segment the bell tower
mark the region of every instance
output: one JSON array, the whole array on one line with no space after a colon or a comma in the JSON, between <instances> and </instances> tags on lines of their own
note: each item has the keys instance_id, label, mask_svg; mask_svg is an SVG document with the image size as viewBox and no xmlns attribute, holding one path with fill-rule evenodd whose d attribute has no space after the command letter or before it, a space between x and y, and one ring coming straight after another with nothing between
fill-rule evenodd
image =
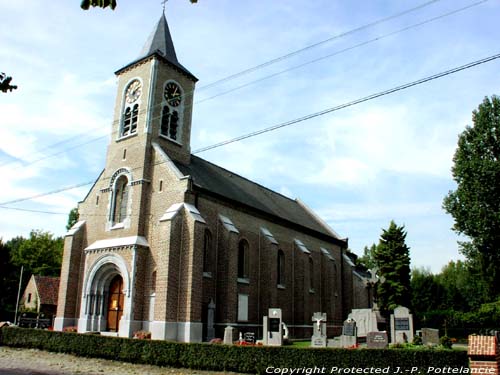
<instances>
[{"instance_id":1,"label":"bell tower","mask_svg":"<svg viewBox=\"0 0 500 375\"><path fill-rule=\"evenodd\" d=\"M115 107L112 142L127 144L127 139L137 137L147 150L153 141L158 143L172 159L188 165L190 158L190 141L194 87L198 79L191 73L178 61L165 15L162 14L143 47L137 59L115 72L118 78L118 89Z\"/></svg>"}]
</instances>

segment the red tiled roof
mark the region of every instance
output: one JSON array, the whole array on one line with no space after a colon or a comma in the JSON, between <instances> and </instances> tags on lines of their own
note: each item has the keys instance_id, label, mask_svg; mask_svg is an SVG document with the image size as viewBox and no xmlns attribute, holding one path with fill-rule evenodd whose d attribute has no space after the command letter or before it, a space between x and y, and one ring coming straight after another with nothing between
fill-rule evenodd
<instances>
[{"instance_id":1,"label":"red tiled roof","mask_svg":"<svg viewBox=\"0 0 500 375\"><path fill-rule=\"evenodd\" d=\"M39 276L34 276L36 285L40 300L40 304L57 305L58 296L59 282L60 281L59 277Z\"/></svg>"}]
</instances>

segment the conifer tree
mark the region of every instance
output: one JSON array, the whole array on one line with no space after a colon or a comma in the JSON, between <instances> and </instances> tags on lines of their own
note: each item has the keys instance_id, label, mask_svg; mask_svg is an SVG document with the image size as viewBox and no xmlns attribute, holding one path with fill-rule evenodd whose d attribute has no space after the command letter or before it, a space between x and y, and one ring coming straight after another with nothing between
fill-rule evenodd
<instances>
[{"instance_id":1,"label":"conifer tree","mask_svg":"<svg viewBox=\"0 0 500 375\"><path fill-rule=\"evenodd\" d=\"M385 315L398 306L410 307L411 297L410 274L410 264L409 247L405 244L406 234L404 226L398 227L392 220L388 229L383 231L379 243L374 250L373 255L374 260L377 267L377 274L379 281L376 288L378 306Z\"/></svg>"}]
</instances>

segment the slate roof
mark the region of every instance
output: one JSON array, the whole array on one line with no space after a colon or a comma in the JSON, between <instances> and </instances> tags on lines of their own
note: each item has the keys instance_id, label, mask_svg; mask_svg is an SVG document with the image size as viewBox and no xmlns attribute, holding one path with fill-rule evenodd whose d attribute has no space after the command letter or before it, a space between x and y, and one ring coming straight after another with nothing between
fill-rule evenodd
<instances>
[{"instance_id":1,"label":"slate roof","mask_svg":"<svg viewBox=\"0 0 500 375\"><path fill-rule=\"evenodd\" d=\"M175 161L174 162L178 169L186 176L191 176L195 189L203 190L216 195L221 198L230 200L273 216L287 221L329 237L334 240L345 241L339 239L330 229L303 206L297 200L293 200L234 173L191 154L191 162L188 166Z\"/></svg>"},{"instance_id":2,"label":"slate roof","mask_svg":"<svg viewBox=\"0 0 500 375\"><path fill-rule=\"evenodd\" d=\"M191 73L178 61L173 43L166 18L164 14L162 14L161 18L149 36L140 53L138 58L124 67L114 73L117 74L131 66L153 55L156 55L160 57L165 61L169 63L186 75L195 81L199 80Z\"/></svg>"},{"instance_id":3,"label":"slate roof","mask_svg":"<svg viewBox=\"0 0 500 375\"><path fill-rule=\"evenodd\" d=\"M60 279L59 277L39 276L34 276L36 286L40 300L40 304L53 305L57 305L59 284Z\"/></svg>"}]
</instances>

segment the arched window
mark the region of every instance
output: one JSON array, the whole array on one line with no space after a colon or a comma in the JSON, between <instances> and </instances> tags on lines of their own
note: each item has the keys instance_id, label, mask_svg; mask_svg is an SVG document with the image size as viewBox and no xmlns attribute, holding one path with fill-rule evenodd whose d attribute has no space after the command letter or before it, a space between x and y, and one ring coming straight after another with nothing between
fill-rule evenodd
<instances>
[{"instance_id":1,"label":"arched window","mask_svg":"<svg viewBox=\"0 0 500 375\"><path fill-rule=\"evenodd\" d=\"M242 239L239 243L238 248L238 278L246 279L249 277L248 266L248 258L249 246L247 241Z\"/></svg>"},{"instance_id":2,"label":"arched window","mask_svg":"<svg viewBox=\"0 0 500 375\"><path fill-rule=\"evenodd\" d=\"M211 255L212 239L210 231L206 229L204 234L203 255L203 272L206 273L210 273L211 271L211 263L210 259Z\"/></svg>"},{"instance_id":3,"label":"arched window","mask_svg":"<svg viewBox=\"0 0 500 375\"><path fill-rule=\"evenodd\" d=\"M170 81L165 84L164 93L164 100L162 106L162 110L160 126L160 134L172 140L179 140L180 137L181 117L183 106L183 96L181 87L177 83Z\"/></svg>"},{"instance_id":4,"label":"arched window","mask_svg":"<svg viewBox=\"0 0 500 375\"><path fill-rule=\"evenodd\" d=\"M179 116L178 111L170 111L169 106L165 105L162 110L161 127L161 134L173 140L177 140L178 131L179 123Z\"/></svg>"},{"instance_id":5,"label":"arched window","mask_svg":"<svg viewBox=\"0 0 500 375\"><path fill-rule=\"evenodd\" d=\"M310 291L314 291L314 264L313 260L311 256L309 256L309 285Z\"/></svg>"},{"instance_id":6,"label":"arched window","mask_svg":"<svg viewBox=\"0 0 500 375\"><path fill-rule=\"evenodd\" d=\"M277 284L282 286L285 284L284 279L284 268L285 264L284 257L284 252L280 249L278 250L277 259Z\"/></svg>"},{"instance_id":7,"label":"arched window","mask_svg":"<svg viewBox=\"0 0 500 375\"><path fill-rule=\"evenodd\" d=\"M120 136L123 137L137 132L137 126L139 110L139 105L138 101L140 97L142 92L142 88L141 84L139 80L135 79L128 85L125 94L125 105L123 109L122 123L121 127Z\"/></svg>"},{"instance_id":8,"label":"arched window","mask_svg":"<svg viewBox=\"0 0 500 375\"><path fill-rule=\"evenodd\" d=\"M127 215L128 195L129 188L128 184L128 180L126 176L122 174L117 180L115 185L112 219L113 223L122 223L125 219Z\"/></svg>"}]
</instances>

